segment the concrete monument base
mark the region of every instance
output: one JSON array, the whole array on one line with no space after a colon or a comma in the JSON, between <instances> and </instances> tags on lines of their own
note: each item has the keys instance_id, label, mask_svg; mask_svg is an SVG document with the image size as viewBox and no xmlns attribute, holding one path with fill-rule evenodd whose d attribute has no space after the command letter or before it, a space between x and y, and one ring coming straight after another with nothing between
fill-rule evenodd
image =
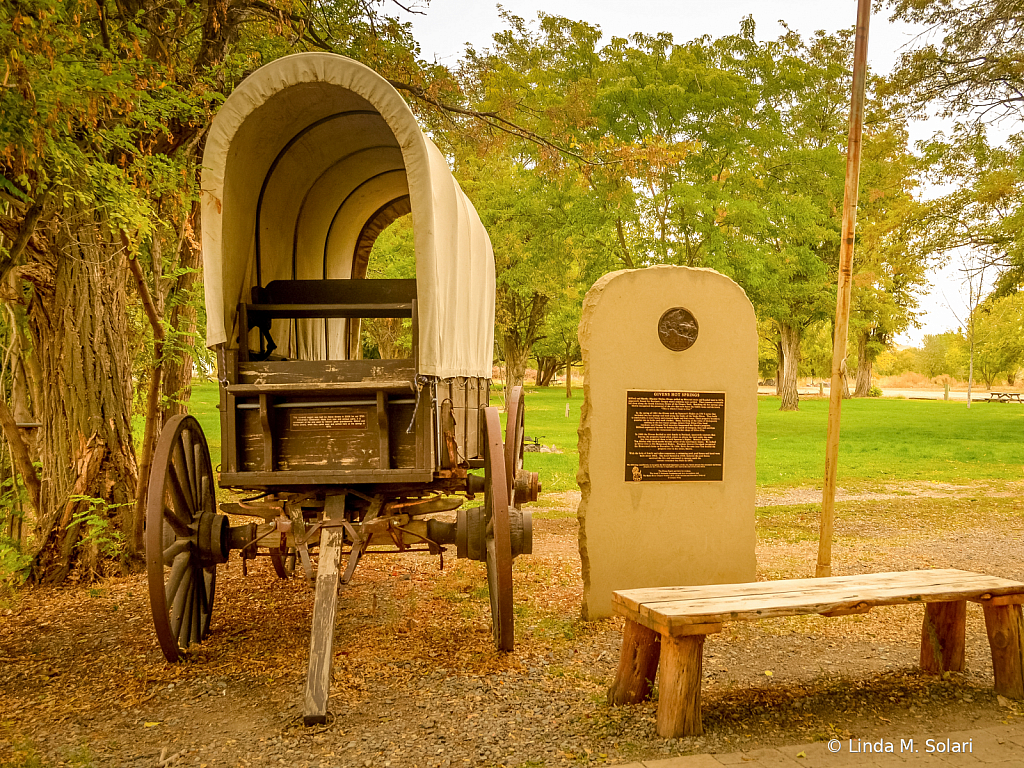
<instances>
[{"instance_id":1,"label":"concrete monument base","mask_svg":"<svg viewBox=\"0 0 1024 768\"><path fill-rule=\"evenodd\" d=\"M757 396L757 337L754 310L742 289L730 279L712 270L665 266L607 274L586 295L579 332L584 368L584 401L579 435L581 504L578 511L584 586L583 617L590 620L611 616L611 591L620 589L754 581L755 577L755 464Z\"/></svg>"}]
</instances>

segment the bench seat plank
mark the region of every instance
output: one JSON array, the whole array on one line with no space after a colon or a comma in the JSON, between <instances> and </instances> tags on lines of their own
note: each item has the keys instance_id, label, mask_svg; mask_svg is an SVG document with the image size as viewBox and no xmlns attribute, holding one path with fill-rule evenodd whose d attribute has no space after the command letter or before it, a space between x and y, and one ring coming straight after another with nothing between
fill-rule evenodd
<instances>
[{"instance_id":1,"label":"bench seat plank","mask_svg":"<svg viewBox=\"0 0 1024 768\"><path fill-rule=\"evenodd\" d=\"M1024 583L981 574L949 569L944 570L873 574L858 576L759 582L747 584L686 587L619 591L612 596L617 610L659 631L685 625L706 624L818 613L863 612L875 606L962 600L975 600L1024 594Z\"/></svg>"},{"instance_id":2,"label":"bench seat plank","mask_svg":"<svg viewBox=\"0 0 1024 768\"><path fill-rule=\"evenodd\" d=\"M1024 584L982 574L953 569L929 569L903 572L889 572L830 577L826 579L814 578L762 581L747 583L648 588L621 590L614 592L615 601L636 607L641 603L650 603L677 600L692 597L727 597L737 595L756 595L773 594L801 589L822 589L837 586L861 585L870 586L886 583L897 583L905 586L934 584L960 580L964 577L975 577L1006 585L1015 585L1019 588L1024 588Z\"/></svg>"}]
</instances>

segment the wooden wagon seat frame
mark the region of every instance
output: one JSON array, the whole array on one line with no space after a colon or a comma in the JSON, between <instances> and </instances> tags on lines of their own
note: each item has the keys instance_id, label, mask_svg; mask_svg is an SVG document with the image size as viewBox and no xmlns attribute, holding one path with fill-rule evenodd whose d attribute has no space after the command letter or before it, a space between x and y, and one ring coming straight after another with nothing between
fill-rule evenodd
<instances>
[{"instance_id":1,"label":"wooden wagon seat frame","mask_svg":"<svg viewBox=\"0 0 1024 768\"><path fill-rule=\"evenodd\" d=\"M445 379L461 376L490 379L493 343L494 263L489 240L475 211L452 176L442 154L422 132L407 104L387 81L357 62L334 54L314 53L287 56L260 69L235 89L213 121L204 156L202 211L208 345L233 345L237 306L247 299L252 286L276 280L362 277L373 239L408 207L413 216L419 336L418 374ZM325 325L331 330L330 358L341 357L351 349L355 323L339 320L309 322L284 351L303 360L325 358Z\"/></svg>"}]
</instances>

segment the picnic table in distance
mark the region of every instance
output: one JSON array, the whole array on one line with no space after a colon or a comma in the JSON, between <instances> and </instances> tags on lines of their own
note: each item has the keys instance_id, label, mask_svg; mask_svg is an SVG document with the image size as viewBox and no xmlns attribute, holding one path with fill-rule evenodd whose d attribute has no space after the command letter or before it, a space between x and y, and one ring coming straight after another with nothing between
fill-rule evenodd
<instances>
[{"instance_id":1,"label":"picnic table in distance","mask_svg":"<svg viewBox=\"0 0 1024 768\"><path fill-rule=\"evenodd\" d=\"M1005 403L1012 402L1024 403L1022 399L1022 393L1016 392L989 392L986 402L1001 402Z\"/></svg>"}]
</instances>

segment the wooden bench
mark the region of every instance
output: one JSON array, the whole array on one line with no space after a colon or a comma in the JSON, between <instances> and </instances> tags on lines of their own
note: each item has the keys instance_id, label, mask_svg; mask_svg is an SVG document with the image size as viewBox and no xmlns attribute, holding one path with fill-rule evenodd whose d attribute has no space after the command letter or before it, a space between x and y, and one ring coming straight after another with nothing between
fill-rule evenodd
<instances>
[{"instance_id":1,"label":"wooden bench","mask_svg":"<svg viewBox=\"0 0 1024 768\"><path fill-rule=\"evenodd\" d=\"M650 695L659 663L661 668L657 722L657 734L667 738L703 734L700 694L704 637L722 630L724 622L810 614L837 616L866 613L874 606L925 603L919 666L927 672L963 671L965 655L966 601L982 603L992 655L996 692L1010 699L1024 699L1024 629L1020 603L1024 602L1024 583L958 570L927 570L824 578L787 580L735 584L622 590L613 593L613 610L626 618L618 671L607 696L612 705L640 702Z\"/></svg>"}]
</instances>

